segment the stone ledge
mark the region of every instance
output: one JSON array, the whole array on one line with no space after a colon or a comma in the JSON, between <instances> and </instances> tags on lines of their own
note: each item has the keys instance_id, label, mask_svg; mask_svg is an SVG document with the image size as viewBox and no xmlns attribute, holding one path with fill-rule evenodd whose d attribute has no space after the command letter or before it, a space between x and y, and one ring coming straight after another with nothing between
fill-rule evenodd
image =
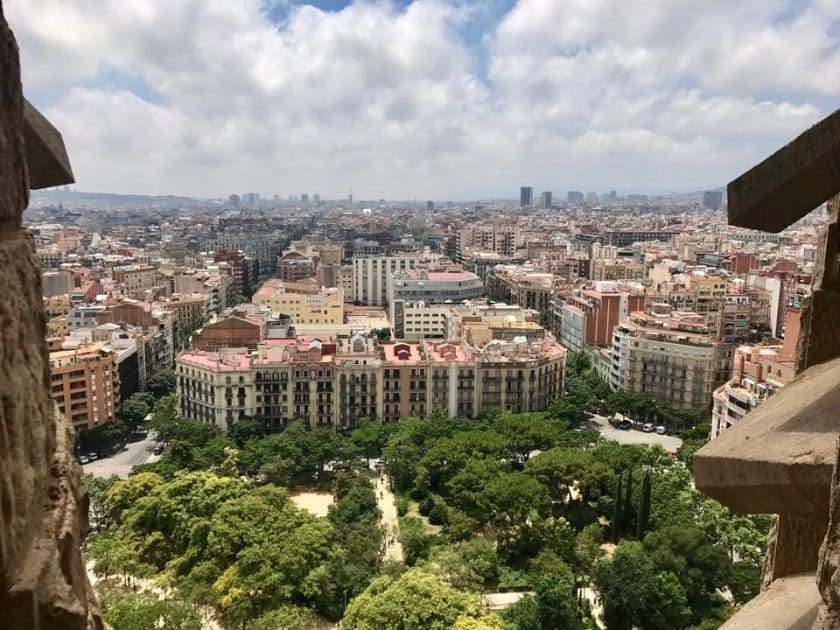
<instances>
[{"instance_id":1,"label":"stone ledge","mask_svg":"<svg viewBox=\"0 0 840 630\"><path fill-rule=\"evenodd\" d=\"M810 630L816 620L819 608L823 603L816 585L815 575L810 573L791 576L778 579L749 602L721 627L721 630Z\"/></svg>"},{"instance_id":2,"label":"stone ledge","mask_svg":"<svg viewBox=\"0 0 840 630\"><path fill-rule=\"evenodd\" d=\"M693 456L696 488L736 511L751 513L781 513L824 518L827 513L840 424L840 358L812 367L798 375L792 383L701 449Z\"/></svg>"}]
</instances>

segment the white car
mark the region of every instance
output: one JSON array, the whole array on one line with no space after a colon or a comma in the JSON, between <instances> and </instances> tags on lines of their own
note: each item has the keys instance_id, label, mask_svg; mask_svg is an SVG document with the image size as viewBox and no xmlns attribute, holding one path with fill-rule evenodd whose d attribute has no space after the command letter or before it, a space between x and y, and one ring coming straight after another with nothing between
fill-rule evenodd
<instances>
[{"instance_id":1,"label":"white car","mask_svg":"<svg viewBox=\"0 0 840 630\"><path fill-rule=\"evenodd\" d=\"M656 433L659 435L664 435L666 434L666 430L665 426L661 425L660 425L656 427Z\"/></svg>"},{"instance_id":2,"label":"white car","mask_svg":"<svg viewBox=\"0 0 840 630\"><path fill-rule=\"evenodd\" d=\"M645 423L642 428L642 432L649 433L654 432L654 427L655 426L650 423Z\"/></svg>"}]
</instances>

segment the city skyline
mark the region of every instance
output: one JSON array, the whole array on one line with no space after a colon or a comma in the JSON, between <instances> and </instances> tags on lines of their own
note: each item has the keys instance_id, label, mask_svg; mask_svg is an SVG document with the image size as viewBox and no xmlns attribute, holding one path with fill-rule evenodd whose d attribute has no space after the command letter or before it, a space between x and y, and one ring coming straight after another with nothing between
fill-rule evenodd
<instances>
[{"instance_id":1,"label":"city skyline","mask_svg":"<svg viewBox=\"0 0 840 630\"><path fill-rule=\"evenodd\" d=\"M344 198L351 185L359 198L436 199L508 198L524 183L542 190L621 190L642 192L700 190L721 185L833 109L838 87L821 79L840 69L840 8L826 3L744 2L734 6L673 6L669 3L646 3L643 12L616 2L594 6L578 2L320 2L320 7L292 2L188 3L103 4L92 21L81 2L11 0L5 8L21 48L23 80L27 96L61 128L73 157L79 190L223 198L233 191L287 192L318 189L325 198Z\"/></svg>"}]
</instances>

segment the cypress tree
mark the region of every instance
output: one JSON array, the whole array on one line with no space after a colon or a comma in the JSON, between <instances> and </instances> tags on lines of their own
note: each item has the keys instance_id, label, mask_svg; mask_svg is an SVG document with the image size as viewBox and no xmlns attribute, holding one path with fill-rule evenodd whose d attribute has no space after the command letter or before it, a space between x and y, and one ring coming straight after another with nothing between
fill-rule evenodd
<instances>
[{"instance_id":1,"label":"cypress tree","mask_svg":"<svg viewBox=\"0 0 840 630\"><path fill-rule=\"evenodd\" d=\"M637 539L642 540L648 527L649 521L651 498L651 480L650 473L646 472L644 476L637 525Z\"/></svg>"},{"instance_id":2,"label":"cypress tree","mask_svg":"<svg viewBox=\"0 0 840 630\"><path fill-rule=\"evenodd\" d=\"M612 535L613 543L617 544L619 539L621 515L622 499L622 489L623 471L618 474L617 487L614 505L614 512L612 522Z\"/></svg>"},{"instance_id":3,"label":"cypress tree","mask_svg":"<svg viewBox=\"0 0 840 630\"><path fill-rule=\"evenodd\" d=\"M632 467L628 471L625 489L624 505L622 511L622 524L626 529L628 533L632 533L633 508L632 501L632 484L633 482Z\"/></svg>"}]
</instances>

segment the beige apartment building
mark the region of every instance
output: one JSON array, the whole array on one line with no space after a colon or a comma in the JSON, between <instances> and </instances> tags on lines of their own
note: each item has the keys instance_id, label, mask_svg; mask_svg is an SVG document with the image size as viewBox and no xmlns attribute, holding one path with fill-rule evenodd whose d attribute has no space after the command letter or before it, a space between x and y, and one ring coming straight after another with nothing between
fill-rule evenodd
<instances>
[{"instance_id":1,"label":"beige apartment building","mask_svg":"<svg viewBox=\"0 0 840 630\"><path fill-rule=\"evenodd\" d=\"M727 279L717 276L705 276L691 275L688 287L673 291L669 297L669 303L677 310L697 313L702 316L711 334L717 338L721 338L723 334L727 289Z\"/></svg>"},{"instance_id":2,"label":"beige apartment building","mask_svg":"<svg viewBox=\"0 0 840 630\"><path fill-rule=\"evenodd\" d=\"M253 303L269 308L272 313L289 316L291 324L296 327L311 326L341 326L344 322L344 294L341 288L324 288L311 292L298 292L293 284L276 279L272 279L265 282L252 298Z\"/></svg>"},{"instance_id":3,"label":"beige apartment building","mask_svg":"<svg viewBox=\"0 0 840 630\"><path fill-rule=\"evenodd\" d=\"M51 383L52 398L61 413L71 420L75 429L92 429L115 419L120 407L120 380L116 363L117 353L101 344L97 343L64 350L50 351Z\"/></svg>"},{"instance_id":4,"label":"beige apartment building","mask_svg":"<svg viewBox=\"0 0 840 630\"><path fill-rule=\"evenodd\" d=\"M703 416L708 416L713 391L729 378L733 350L731 344L722 343L712 334L699 314L673 310L666 304L652 305L650 312L634 312L614 328L611 349L609 383L612 389L646 393L675 407L693 409Z\"/></svg>"},{"instance_id":5,"label":"beige apartment building","mask_svg":"<svg viewBox=\"0 0 840 630\"><path fill-rule=\"evenodd\" d=\"M127 292L132 293L153 288L160 284L157 277L157 272L155 268L150 266L130 265L126 266L114 267L112 271L112 276L115 281L121 283Z\"/></svg>"},{"instance_id":6,"label":"beige apartment building","mask_svg":"<svg viewBox=\"0 0 840 630\"><path fill-rule=\"evenodd\" d=\"M283 426L293 420L303 420L312 427L352 428L364 417L391 423L407 416L426 417L439 408L450 416L476 417L492 411L532 412L542 410L562 392L566 351L551 340L509 342L495 339L478 348L462 342L382 343L358 334L348 338L328 337L266 340L255 351L228 349L215 353L194 351L181 353L175 361L180 412L187 419L215 424L226 431L241 416L259 416L272 426Z\"/></svg>"}]
</instances>

